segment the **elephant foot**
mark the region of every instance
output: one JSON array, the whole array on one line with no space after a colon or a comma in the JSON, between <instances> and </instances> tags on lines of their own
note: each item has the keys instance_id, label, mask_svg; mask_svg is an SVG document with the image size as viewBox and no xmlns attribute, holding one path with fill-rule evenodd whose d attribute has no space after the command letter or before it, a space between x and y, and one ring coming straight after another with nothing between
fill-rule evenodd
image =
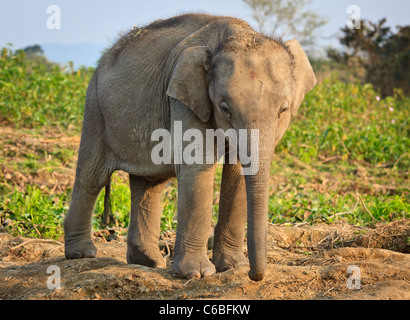
<instances>
[{"instance_id":1,"label":"elephant foot","mask_svg":"<svg viewBox=\"0 0 410 320\"><path fill-rule=\"evenodd\" d=\"M68 259L73 259L92 258L96 257L97 250L93 243L91 239L74 240L67 238L65 240L65 257Z\"/></svg>"},{"instance_id":2,"label":"elephant foot","mask_svg":"<svg viewBox=\"0 0 410 320\"><path fill-rule=\"evenodd\" d=\"M226 271L243 265L249 265L249 261L248 260L244 255L243 250L239 251L226 253L218 250L214 250L212 261L215 265L217 271L220 272Z\"/></svg>"},{"instance_id":3,"label":"elephant foot","mask_svg":"<svg viewBox=\"0 0 410 320\"><path fill-rule=\"evenodd\" d=\"M176 254L172 267L172 272L175 277L184 278L189 280L192 279L198 279L202 277L210 276L216 272L215 267L210 261L206 254L202 253L203 254L188 254L180 259Z\"/></svg>"},{"instance_id":4,"label":"elephant foot","mask_svg":"<svg viewBox=\"0 0 410 320\"><path fill-rule=\"evenodd\" d=\"M127 254L127 264L137 264L155 268L166 268L166 260L160 252L158 247L154 248L145 248L140 246L134 245L128 245Z\"/></svg>"}]
</instances>

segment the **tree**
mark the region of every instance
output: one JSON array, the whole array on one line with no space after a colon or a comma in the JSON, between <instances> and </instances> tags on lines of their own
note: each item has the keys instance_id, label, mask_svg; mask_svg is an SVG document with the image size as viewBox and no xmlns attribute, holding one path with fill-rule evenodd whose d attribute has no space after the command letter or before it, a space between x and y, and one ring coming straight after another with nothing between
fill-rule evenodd
<instances>
[{"instance_id":1,"label":"tree","mask_svg":"<svg viewBox=\"0 0 410 320\"><path fill-rule=\"evenodd\" d=\"M295 38L304 46L312 46L316 37L316 30L328 22L325 19L314 12L306 8L311 2L311 0L243 0L246 4L250 6L253 12L253 17L258 24L259 31L263 33L268 33L286 40L290 38Z\"/></svg>"},{"instance_id":2,"label":"tree","mask_svg":"<svg viewBox=\"0 0 410 320\"><path fill-rule=\"evenodd\" d=\"M45 53L44 52L40 45L35 45L31 46L27 46L27 47L23 49L27 54L37 54L41 55Z\"/></svg>"},{"instance_id":3,"label":"tree","mask_svg":"<svg viewBox=\"0 0 410 320\"><path fill-rule=\"evenodd\" d=\"M359 67L365 70L364 80L373 84L380 92L384 96L393 94L395 88L401 88L406 95L410 94L410 71L409 67L410 59L410 26L396 26L397 31L395 34L390 27L386 26L386 19L381 19L378 23L373 23L362 19L359 29L342 28L343 35L339 40L344 47L344 51L340 52L334 49L329 49L327 53L329 57L333 60L351 67L355 69Z\"/></svg>"},{"instance_id":4,"label":"tree","mask_svg":"<svg viewBox=\"0 0 410 320\"><path fill-rule=\"evenodd\" d=\"M24 49L19 49L15 52L21 51L24 52L25 56L26 59L34 61L38 63L38 64L42 64L46 66L47 70L52 70L53 66L57 65L57 64L48 60L44 54L44 52L41 46L37 44L34 45L25 47Z\"/></svg>"}]
</instances>

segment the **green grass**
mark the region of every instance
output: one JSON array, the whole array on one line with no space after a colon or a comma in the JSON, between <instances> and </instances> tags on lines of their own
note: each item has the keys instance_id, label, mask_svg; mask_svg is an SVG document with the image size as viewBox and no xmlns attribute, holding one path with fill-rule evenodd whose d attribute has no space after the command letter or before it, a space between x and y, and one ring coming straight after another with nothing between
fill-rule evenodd
<instances>
[{"instance_id":1,"label":"green grass","mask_svg":"<svg viewBox=\"0 0 410 320\"><path fill-rule=\"evenodd\" d=\"M277 153L289 153L308 163L322 157L338 156L343 160L350 160L361 161L371 164L390 164L405 169L410 166L410 158L408 152L410 145L410 126L409 122L410 110L410 98L401 95L399 91L395 97L389 97L381 100L370 84L362 85L355 83L342 83L331 79L327 79L317 86L306 97L300 109L300 114L293 120L296 124L291 127L278 147Z\"/></svg>"},{"instance_id":2,"label":"green grass","mask_svg":"<svg viewBox=\"0 0 410 320\"><path fill-rule=\"evenodd\" d=\"M323 194L304 193L295 191L279 197L273 196L269 199L269 221L276 224L285 223L328 223L336 222L342 219L338 216L343 216L343 220L351 224L364 226L373 224L376 222L389 222L406 218L410 218L410 205L405 197L397 195L395 196L382 196L376 197L366 195L362 196L366 209L356 197L350 194L340 197L333 193ZM367 207L371 215L366 211Z\"/></svg>"},{"instance_id":3,"label":"green grass","mask_svg":"<svg viewBox=\"0 0 410 320\"><path fill-rule=\"evenodd\" d=\"M409 116L410 99L397 91L395 96L381 99L369 84L344 83L330 77L319 84L307 95L298 113L277 149L275 159L272 164L268 216L270 222L278 224L347 222L353 224L365 226L380 222L387 222L410 217L409 190L408 184L410 135ZM26 59L23 52L12 52L10 48L3 48L0 57L0 118L7 126L13 126L13 133L0 138L0 216L3 222L8 219L9 225L5 228L14 234L35 237L59 239L63 236L62 222L69 204L72 182L60 188L52 188L53 184L36 185L34 179L46 175L44 179L51 179L53 174L71 172L75 166L78 145L54 143L44 144L32 144L26 141L41 140L43 133L52 138L54 133L73 132L78 135L81 129L84 100L87 86L93 73L92 69L69 70L55 65L51 67ZM123 175L116 175L112 179L111 202L112 215L115 219L110 225L126 228L129 224L130 202L130 192L128 182ZM162 197L163 213L160 226L163 231L175 230L177 223L174 218L177 205L177 182L172 180L166 187ZM93 221L94 231L102 227L104 191L102 191L95 206ZM219 165L215 178L215 194L219 194L222 171ZM213 208L213 221L217 221L219 201L215 195ZM357 194L361 196L363 203L358 201ZM27 181L20 179L21 175L25 176Z\"/></svg>"},{"instance_id":4,"label":"green grass","mask_svg":"<svg viewBox=\"0 0 410 320\"><path fill-rule=\"evenodd\" d=\"M111 225L115 225L120 227L124 227L128 226L129 222L129 214L131 207L131 201L130 199L131 195L129 186L127 182L122 180L116 175L114 175L112 180L110 201L111 199L111 214L115 220L111 222ZM100 194L97 200L96 205L94 210L96 214L94 215L93 220L93 228L96 229L102 227L102 221L104 208L104 204L105 188Z\"/></svg>"},{"instance_id":5,"label":"green grass","mask_svg":"<svg viewBox=\"0 0 410 320\"><path fill-rule=\"evenodd\" d=\"M43 238L60 239L63 233L62 222L63 224L63 217L68 208L68 199L66 194L49 196L38 188L29 185L24 193L16 190L6 197L2 196L0 204L0 213L3 215L4 221L8 221L10 225L8 229L12 234L17 235L34 238Z\"/></svg>"},{"instance_id":6,"label":"green grass","mask_svg":"<svg viewBox=\"0 0 410 320\"><path fill-rule=\"evenodd\" d=\"M76 71L72 71L57 65L52 66L51 70L44 64L26 59L24 51L13 52L10 48L5 47L0 52L0 114L8 121L18 127L22 126L32 128L42 126L59 126L64 129L75 127L80 128L84 106L86 88L94 72L92 68L87 69L83 68Z\"/></svg>"}]
</instances>

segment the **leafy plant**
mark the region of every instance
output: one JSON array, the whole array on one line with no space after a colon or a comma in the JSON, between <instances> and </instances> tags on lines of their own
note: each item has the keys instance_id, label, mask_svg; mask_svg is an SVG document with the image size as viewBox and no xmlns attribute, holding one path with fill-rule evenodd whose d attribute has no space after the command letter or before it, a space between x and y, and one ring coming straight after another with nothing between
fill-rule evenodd
<instances>
[{"instance_id":1,"label":"leafy plant","mask_svg":"<svg viewBox=\"0 0 410 320\"><path fill-rule=\"evenodd\" d=\"M26 59L26 53L22 50L14 52L5 46L0 53L0 113L5 120L12 123L16 126L23 126L33 128L45 125L54 126L59 126L66 129L70 127L80 128L84 107L84 101L87 86L94 72L92 68L81 68L77 71L67 70L67 68L53 65L49 71L45 64Z\"/></svg>"},{"instance_id":2,"label":"leafy plant","mask_svg":"<svg viewBox=\"0 0 410 320\"><path fill-rule=\"evenodd\" d=\"M16 189L9 197L1 199L0 206L0 212L3 222L9 220L10 229L13 234L27 237L59 239L63 234L62 223L63 217L68 207L67 195L59 195L51 196L44 194L41 189L29 185L24 193L20 192Z\"/></svg>"},{"instance_id":3,"label":"leafy plant","mask_svg":"<svg viewBox=\"0 0 410 320\"><path fill-rule=\"evenodd\" d=\"M283 152L291 154L306 162L337 156L342 160L358 160L377 165L390 163L406 170L410 164L408 156L404 156L410 147L409 130L409 112L410 98L405 96L399 98L389 97L382 99L370 84L349 83L347 84L328 79L315 87L311 94L307 95L298 115L294 121L296 125L291 125L277 149L277 153Z\"/></svg>"}]
</instances>

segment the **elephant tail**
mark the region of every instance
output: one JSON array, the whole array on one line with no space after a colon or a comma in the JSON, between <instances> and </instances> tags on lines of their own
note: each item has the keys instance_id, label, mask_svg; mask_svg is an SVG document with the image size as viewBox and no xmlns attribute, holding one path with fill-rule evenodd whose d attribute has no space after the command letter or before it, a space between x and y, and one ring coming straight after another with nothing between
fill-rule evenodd
<instances>
[{"instance_id":1,"label":"elephant tail","mask_svg":"<svg viewBox=\"0 0 410 320\"><path fill-rule=\"evenodd\" d=\"M111 179L109 179L108 183L105 187L104 207L104 211L103 222L107 225L109 224L110 220L110 211L111 206L110 199L110 195Z\"/></svg>"}]
</instances>

